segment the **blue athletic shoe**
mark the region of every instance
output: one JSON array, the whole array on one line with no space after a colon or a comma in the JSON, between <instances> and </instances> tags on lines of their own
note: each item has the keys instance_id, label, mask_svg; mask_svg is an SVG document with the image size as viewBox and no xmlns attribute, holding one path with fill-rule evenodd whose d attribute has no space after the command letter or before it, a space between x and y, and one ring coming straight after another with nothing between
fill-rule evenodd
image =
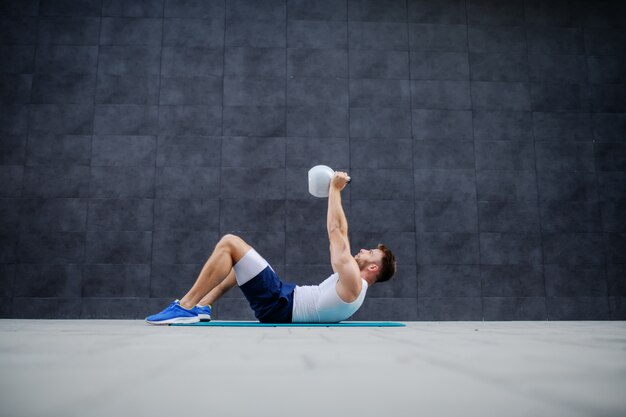
<instances>
[{"instance_id":1,"label":"blue athletic shoe","mask_svg":"<svg viewBox=\"0 0 626 417\"><path fill-rule=\"evenodd\" d=\"M196 305L192 310L192 311L196 313L201 321L211 321L211 305L205 306Z\"/></svg>"},{"instance_id":2,"label":"blue athletic shoe","mask_svg":"<svg viewBox=\"0 0 626 417\"><path fill-rule=\"evenodd\" d=\"M148 317L145 319L146 323L159 325L163 324L182 323L187 324L192 323L196 323L200 321L197 312L194 311L195 307L191 310L187 310L180 306L179 300L174 300L169 306L159 313Z\"/></svg>"}]
</instances>

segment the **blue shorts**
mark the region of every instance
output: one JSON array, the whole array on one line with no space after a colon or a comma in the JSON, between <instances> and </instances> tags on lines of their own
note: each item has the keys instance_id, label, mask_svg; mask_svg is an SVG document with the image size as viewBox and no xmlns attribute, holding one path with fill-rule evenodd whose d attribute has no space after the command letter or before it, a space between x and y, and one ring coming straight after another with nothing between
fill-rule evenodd
<instances>
[{"instance_id":1,"label":"blue shorts","mask_svg":"<svg viewBox=\"0 0 626 417\"><path fill-rule=\"evenodd\" d=\"M293 300L296 284L282 282L280 278L271 267L255 250L251 249L234 265L237 281L239 286L255 313L255 317L262 323L292 323Z\"/></svg>"}]
</instances>

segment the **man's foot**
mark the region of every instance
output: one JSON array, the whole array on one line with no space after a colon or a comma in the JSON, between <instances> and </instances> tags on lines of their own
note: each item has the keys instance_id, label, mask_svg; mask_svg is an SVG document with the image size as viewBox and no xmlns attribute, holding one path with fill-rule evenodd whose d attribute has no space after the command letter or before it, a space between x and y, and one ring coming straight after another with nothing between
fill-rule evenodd
<instances>
[{"instance_id":1,"label":"man's foot","mask_svg":"<svg viewBox=\"0 0 626 417\"><path fill-rule=\"evenodd\" d=\"M185 324L196 323L200 321L198 314L194 309L188 310L180 306L179 300L174 300L169 306L159 313L148 317L145 319L146 323L160 325L164 324L181 323Z\"/></svg>"},{"instance_id":2,"label":"man's foot","mask_svg":"<svg viewBox=\"0 0 626 417\"><path fill-rule=\"evenodd\" d=\"M205 306L196 305L191 311L196 312L201 322L202 321L211 321L211 305Z\"/></svg>"}]
</instances>

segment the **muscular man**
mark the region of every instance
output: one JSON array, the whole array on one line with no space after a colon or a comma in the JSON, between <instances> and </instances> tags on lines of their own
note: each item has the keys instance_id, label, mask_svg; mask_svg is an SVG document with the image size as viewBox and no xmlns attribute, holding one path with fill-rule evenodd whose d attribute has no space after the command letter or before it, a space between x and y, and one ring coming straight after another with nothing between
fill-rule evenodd
<instances>
[{"instance_id":1,"label":"muscular man","mask_svg":"<svg viewBox=\"0 0 626 417\"><path fill-rule=\"evenodd\" d=\"M319 285L300 286L282 281L265 259L243 240L235 235L226 235L219 241L191 289L180 301L176 300L160 313L147 317L146 322L153 324L191 323L210 318L210 306L225 293L236 285L240 287L259 321L269 323L312 322L331 323L349 319L363 303L368 288L376 283L388 281L396 271L396 260L391 251L381 243L374 249L362 249L352 257L350 250L347 220L341 204L341 192L345 187L349 178L345 172L336 172L331 181L328 199L327 227L330 244L331 263L334 273Z\"/></svg>"}]
</instances>

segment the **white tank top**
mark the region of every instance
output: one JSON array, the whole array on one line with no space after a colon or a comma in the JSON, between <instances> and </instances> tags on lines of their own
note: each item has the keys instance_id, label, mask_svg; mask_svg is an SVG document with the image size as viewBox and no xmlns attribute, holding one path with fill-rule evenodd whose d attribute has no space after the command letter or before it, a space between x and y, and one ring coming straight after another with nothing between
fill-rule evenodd
<instances>
[{"instance_id":1,"label":"white tank top","mask_svg":"<svg viewBox=\"0 0 626 417\"><path fill-rule=\"evenodd\" d=\"M359 309L364 300L368 286L368 282L362 279L363 283L361 291L358 298L353 303L347 303L340 298L337 293L336 288L339 277L339 273L334 273L319 285L303 286L296 286L294 292L294 296L292 316L292 322L308 322L335 323L349 318Z\"/></svg>"}]
</instances>

